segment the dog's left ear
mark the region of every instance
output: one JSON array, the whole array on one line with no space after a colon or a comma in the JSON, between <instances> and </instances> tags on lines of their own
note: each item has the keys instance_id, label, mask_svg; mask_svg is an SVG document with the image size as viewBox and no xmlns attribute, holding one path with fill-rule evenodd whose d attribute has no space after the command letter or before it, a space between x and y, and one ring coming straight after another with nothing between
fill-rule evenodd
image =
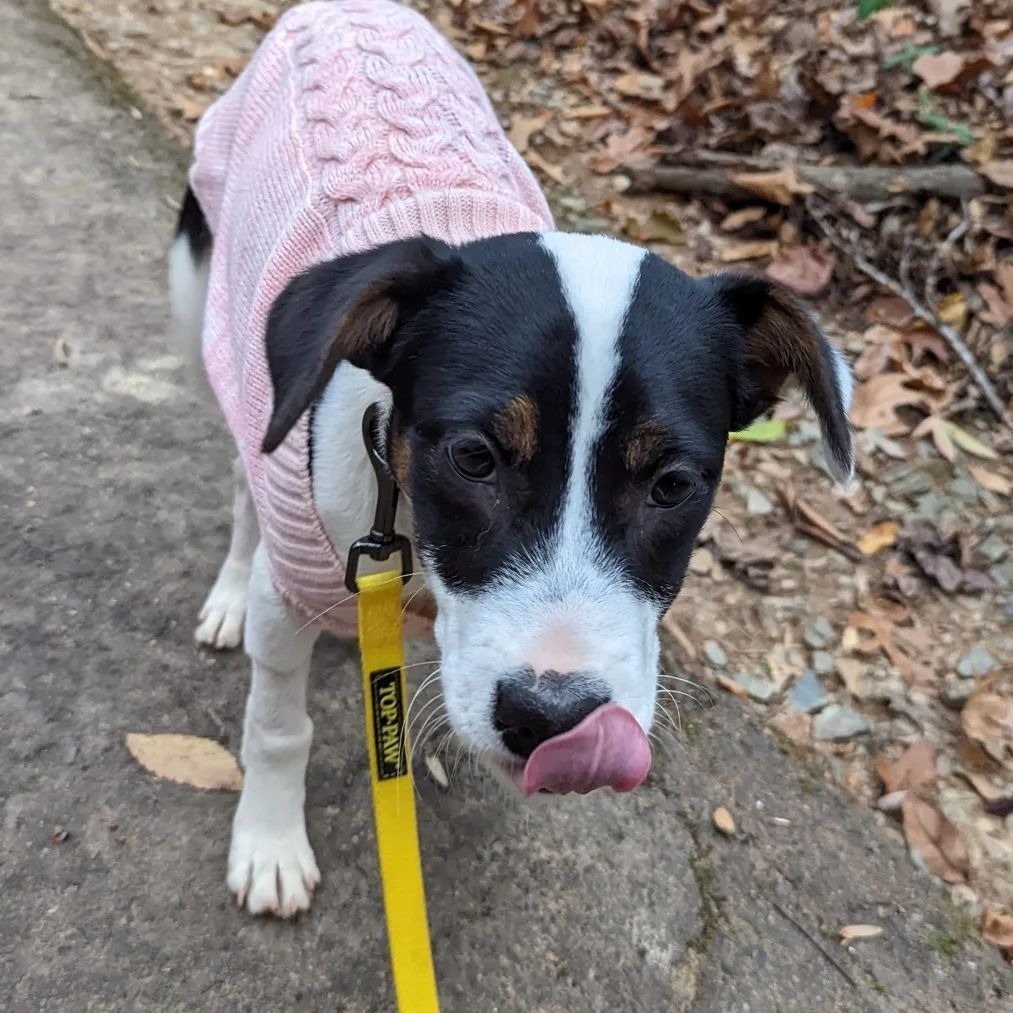
<instances>
[{"instance_id":1,"label":"dog's left ear","mask_svg":"<svg viewBox=\"0 0 1013 1013\"><path fill-rule=\"evenodd\" d=\"M448 289L461 270L461 262L447 244L425 237L389 244L370 251L321 263L293 279L275 302L269 315L266 333L266 349L274 396L273 411L262 445L263 453L274 452L300 417L320 395L343 360L368 371L384 383L398 360L398 339L429 298Z\"/></svg>"},{"instance_id":2,"label":"dog's left ear","mask_svg":"<svg viewBox=\"0 0 1013 1013\"><path fill-rule=\"evenodd\" d=\"M774 404L789 377L795 378L815 410L819 421L827 460L834 478L846 483L853 474L852 440L847 418L853 386L850 370L844 357L830 345L813 315L788 288L766 279L746 276L722 275L714 279L718 293L742 329L743 338L737 366L732 431L744 429Z\"/></svg>"}]
</instances>

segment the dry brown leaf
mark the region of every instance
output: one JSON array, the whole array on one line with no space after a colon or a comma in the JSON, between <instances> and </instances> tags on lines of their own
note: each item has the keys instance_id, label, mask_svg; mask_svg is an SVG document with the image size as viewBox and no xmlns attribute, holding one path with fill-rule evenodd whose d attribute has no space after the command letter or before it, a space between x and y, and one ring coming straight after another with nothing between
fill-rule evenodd
<instances>
[{"instance_id":1,"label":"dry brown leaf","mask_svg":"<svg viewBox=\"0 0 1013 1013\"><path fill-rule=\"evenodd\" d=\"M638 71L631 71L617 77L612 83L614 88L619 94L629 97L640 98L652 101L660 101L664 96L669 85L665 78L655 74Z\"/></svg>"},{"instance_id":2,"label":"dry brown leaf","mask_svg":"<svg viewBox=\"0 0 1013 1013\"><path fill-rule=\"evenodd\" d=\"M964 71L965 61L963 56L950 52L936 54L924 54L914 61L912 68L913 72L924 81L929 88L935 89L953 82Z\"/></svg>"},{"instance_id":3,"label":"dry brown leaf","mask_svg":"<svg viewBox=\"0 0 1013 1013\"><path fill-rule=\"evenodd\" d=\"M994 784L983 774L972 771L958 769L953 772L968 782L971 786L984 801L993 801L1003 796L1003 790Z\"/></svg>"},{"instance_id":4,"label":"dry brown leaf","mask_svg":"<svg viewBox=\"0 0 1013 1013\"><path fill-rule=\"evenodd\" d=\"M935 762L936 752L934 747L926 741L919 741L910 745L896 762L891 765L881 753L876 760L876 768L885 788L884 795L903 790L916 791L933 782L937 776Z\"/></svg>"},{"instance_id":5,"label":"dry brown leaf","mask_svg":"<svg viewBox=\"0 0 1013 1013\"><path fill-rule=\"evenodd\" d=\"M904 833L910 850L918 856L928 870L946 882L952 884L966 882L969 865L967 849L957 829L942 813L935 804L909 791L901 802L901 809Z\"/></svg>"},{"instance_id":6,"label":"dry brown leaf","mask_svg":"<svg viewBox=\"0 0 1013 1013\"><path fill-rule=\"evenodd\" d=\"M1003 476L977 465L968 465L968 471L978 484L988 491L1005 496L1013 495L1013 484Z\"/></svg>"},{"instance_id":7,"label":"dry brown leaf","mask_svg":"<svg viewBox=\"0 0 1013 1013\"><path fill-rule=\"evenodd\" d=\"M850 419L855 426L862 429L875 428L889 436L908 434L910 428L898 415L896 410L903 406L924 406L927 401L927 393L911 389L908 385L910 378L904 373L886 373L872 377L856 388L850 412Z\"/></svg>"},{"instance_id":8,"label":"dry brown leaf","mask_svg":"<svg viewBox=\"0 0 1013 1013\"><path fill-rule=\"evenodd\" d=\"M793 487L787 483L779 483L775 488L780 499L795 527L801 532L839 551L849 558L857 561L862 558L859 552L850 539L814 508L797 494Z\"/></svg>"},{"instance_id":9,"label":"dry brown leaf","mask_svg":"<svg viewBox=\"0 0 1013 1013\"><path fill-rule=\"evenodd\" d=\"M178 783L209 790L240 790L242 786L242 775L236 760L225 748L212 740L190 735L169 733L163 734L127 733L125 745L138 763L157 777Z\"/></svg>"},{"instance_id":10,"label":"dry brown leaf","mask_svg":"<svg viewBox=\"0 0 1013 1013\"><path fill-rule=\"evenodd\" d=\"M844 925L839 931L840 939L845 943L857 940L869 939L877 937L882 934L883 930L880 926L868 924Z\"/></svg>"},{"instance_id":11,"label":"dry brown leaf","mask_svg":"<svg viewBox=\"0 0 1013 1013\"><path fill-rule=\"evenodd\" d=\"M753 206L744 208L728 215L722 220L719 226L722 231L733 232L738 230L749 224L759 221L767 215L768 211L766 207Z\"/></svg>"},{"instance_id":12,"label":"dry brown leaf","mask_svg":"<svg viewBox=\"0 0 1013 1013\"><path fill-rule=\"evenodd\" d=\"M995 185L1013 190L1013 160L1005 160L1003 161L992 161L981 166L979 171Z\"/></svg>"},{"instance_id":13,"label":"dry brown leaf","mask_svg":"<svg viewBox=\"0 0 1013 1013\"><path fill-rule=\"evenodd\" d=\"M509 133L509 138L511 142L518 151L523 154L528 150L531 137L537 134L547 125L554 115L553 110L546 110L532 117L514 117Z\"/></svg>"},{"instance_id":14,"label":"dry brown leaf","mask_svg":"<svg viewBox=\"0 0 1013 1013\"><path fill-rule=\"evenodd\" d=\"M196 101L185 96L179 96L175 101L174 106L175 110L179 113L183 120L190 122L194 122L200 119L209 103Z\"/></svg>"},{"instance_id":15,"label":"dry brown leaf","mask_svg":"<svg viewBox=\"0 0 1013 1013\"><path fill-rule=\"evenodd\" d=\"M962 731L972 740L980 744L991 757L1000 762L1004 762L1006 750L1013 752L1013 700L985 689L972 695L963 708L960 716Z\"/></svg>"},{"instance_id":16,"label":"dry brown leaf","mask_svg":"<svg viewBox=\"0 0 1013 1013\"><path fill-rule=\"evenodd\" d=\"M815 247L796 247L781 252L766 269L767 276L782 283L802 295L813 296L823 291L831 280L836 263L836 257Z\"/></svg>"},{"instance_id":17,"label":"dry brown leaf","mask_svg":"<svg viewBox=\"0 0 1013 1013\"><path fill-rule=\"evenodd\" d=\"M957 455L956 451L947 429L945 420L938 416L934 415L926 417L912 432L911 436L916 439L930 434L937 449L942 456L951 463L955 463Z\"/></svg>"},{"instance_id":18,"label":"dry brown leaf","mask_svg":"<svg viewBox=\"0 0 1013 1013\"><path fill-rule=\"evenodd\" d=\"M593 170L598 173L610 173L626 162L636 161L638 158L646 155L656 136L656 132L639 125L634 125L623 133L614 132L608 136L603 149L593 163Z\"/></svg>"},{"instance_id":19,"label":"dry brown leaf","mask_svg":"<svg viewBox=\"0 0 1013 1013\"><path fill-rule=\"evenodd\" d=\"M981 930L983 938L1005 949L1013 949L1013 916L994 908L986 908L982 911L981 922Z\"/></svg>"},{"instance_id":20,"label":"dry brown leaf","mask_svg":"<svg viewBox=\"0 0 1013 1013\"><path fill-rule=\"evenodd\" d=\"M732 174L733 183L774 203L786 206L790 205L796 196L812 193L815 188L801 181L793 168L787 167L776 171Z\"/></svg>"},{"instance_id":21,"label":"dry brown leaf","mask_svg":"<svg viewBox=\"0 0 1013 1013\"><path fill-rule=\"evenodd\" d=\"M733 817L725 807L719 807L713 811L712 817L715 828L725 836L731 836L735 833L736 827Z\"/></svg>"},{"instance_id":22,"label":"dry brown leaf","mask_svg":"<svg viewBox=\"0 0 1013 1013\"><path fill-rule=\"evenodd\" d=\"M754 240L726 244L719 249L720 260L727 263L758 259L775 255L778 249L778 242L774 240Z\"/></svg>"},{"instance_id":23,"label":"dry brown leaf","mask_svg":"<svg viewBox=\"0 0 1013 1013\"><path fill-rule=\"evenodd\" d=\"M533 150L529 150L525 156L525 160L534 168L548 178L559 185L566 185L567 179L562 169L557 165L551 163Z\"/></svg>"},{"instance_id":24,"label":"dry brown leaf","mask_svg":"<svg viewBox=\"0 0 1013 1013\"><path fill-rule=\"evenodd\" d=\"M885 548L889 548L896 543L898 532L898 525L891 520L877 524L872 528L862 533L857 541L858 548L865 556L873 555Z\"/></svg>"},{"instance_id":25,"label":"dry brown leaf","mask_svg":"<svg viewBox=\"0 0 1013 1013\"><path fill-rule=\"evenodd\" d=\"M946 431L953 443L962 450L976 457L993 461L999 459L996 451L979 440L966 430L949 421L945 421Z\"/></svg>"},{"instance_id":26,"label":"dry brown leaf","mask_svg":"<svg viewBox=\"0 0 1013 1013\"><path fill-rule=\"evenodd\" d=\"M856 611L849 616L847 623L848 627L871 634L868 638L860 639L854 647L859 653L868 654L882 651L908 684L929 683L935 675L930 666L916 661L904 652L894 641L893 637L895 624L887 616Z\"/></svg>"}]
</instances>

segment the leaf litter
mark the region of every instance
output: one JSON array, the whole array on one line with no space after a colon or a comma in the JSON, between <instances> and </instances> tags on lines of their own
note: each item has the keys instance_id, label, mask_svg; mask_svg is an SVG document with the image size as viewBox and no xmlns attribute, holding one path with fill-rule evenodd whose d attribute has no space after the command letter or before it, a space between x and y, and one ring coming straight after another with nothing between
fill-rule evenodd
<instances>
[{"instance_id":1,"label":"leaf litter","mask_svg":"<svg viewBox=\"0 0 1013 1013\"><path fill-rule=\"evenodd\" d=\"M684 591L663 623L681 675L750 698L742 683L709 668L695 646L713 638L728 655L729 669L766 685L772 663L788 689L801 675L783 641L821 615L841 634L839 643L804 656L831 698L858 710L876 734L846 741L813 741L811 715L793 711L787 691L750 703L795 742L824 755L832 779L870 805L893 794L912 851L935 874L959 883L987 937L1007 952L1013 888L1001 856L1013 850L1004 804L1013 792L1007 718L1013 687L1002 679L975 686L957 713L940 703L939 688L969 649L986 642L1005 673L1013 662L1003 597L1013 585L1013 532L1007 490L1013 480L1009 431L982 412L982 396L950 339L954 333L981 365L1007 405L1013 393L1013 30L1005 0L936 0L926 5L800 0L796 6L701 3L556 4L548 0L420 0L416 3L474 63L499 113L546 188L562 227L615 234L646 244L692 274L727 268L764 273L812 299L830 337L856 364L857 489L830 488L811 413L794 397L728 445L717 523L706 526ZM116 0L51 0L101 59L112 61L176 137L189 144L196 118L234 79L286 3L165 0L156 5L125 5ZM878 792L872 742L898 760L915 740L936 749L937 776L917 791ZM694 191L659 194L636 173L689 166ZM736 482L785 505L787 513L748 514ZM195 780L236 782L237 772L222 757L218 776L197 765ZM170 776L189 777L171 751L156 762ZM894 285L888 286L855 267L861 256ZM816 224L816 211L837 235L838 246Z\"/></svg>"}]
</instances>

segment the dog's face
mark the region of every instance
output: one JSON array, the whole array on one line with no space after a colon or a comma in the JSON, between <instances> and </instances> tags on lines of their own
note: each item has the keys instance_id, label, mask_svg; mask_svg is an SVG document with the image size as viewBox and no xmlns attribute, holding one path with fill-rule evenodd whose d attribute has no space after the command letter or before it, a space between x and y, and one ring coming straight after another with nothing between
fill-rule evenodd
<instances>
[{"instance_id":1,"label":"dog's face","mask_svg":"<svg viewBox=\"0 0 1013 1013\"><path fill-rule=\"evenodd\" d=\"M418 551L437 602L436 636L442 655L441 681L451 723L469 744L499 759L525 791L631 787L646 774L658 678L658 620L679 592L695 539L713 503L729 432L740 429L773 404L788 375L796 374L820 416L829 460L839 476L851 473L851 450L845 414L850 388L847 372L805 311L787 292L763 280L724 276L696 281L640 248L599 237L555 233L495 238L454 249L424 238L319 266L293 282L274 309L267 339L277 402L265 446L275 445L344 359L367 369L392 391L387 453L399 485L412 502Z\"/></svg>"}]
</instances>

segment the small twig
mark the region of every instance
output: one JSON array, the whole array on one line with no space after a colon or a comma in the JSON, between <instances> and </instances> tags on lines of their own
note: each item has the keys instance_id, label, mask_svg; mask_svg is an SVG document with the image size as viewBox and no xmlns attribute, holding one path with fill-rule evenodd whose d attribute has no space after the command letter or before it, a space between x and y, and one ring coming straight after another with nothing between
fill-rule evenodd
<instances>
[{"instance_id":1,"label":"small twig","mask_svg":"<svg viewBox=\"0 0 1013 1013\"><path fill-rule=\"evenodd\" d=\"M810 194L805 203L814 220L831 243L854 263L858 269L908 304L913 314L940 334L964 365L991 408L1003 423L1009 425L1006 407L992 383L956 330L943 322L928 308L922 303L909 287L905 287L879 269L844 241L818 208Z\"/></svg>"},{"instance_id":2,"label":"small twig","mask_svg":"<svg viewBox=\"0 0 1013 1013\"><path fill-rule=\"evenodd\" d=\"M795 927L824 957L841 975L853 988L858 989L857 983L847 970L821 943L775 900L769 898L773 908Z\"/></svg>"}]
</instances>

